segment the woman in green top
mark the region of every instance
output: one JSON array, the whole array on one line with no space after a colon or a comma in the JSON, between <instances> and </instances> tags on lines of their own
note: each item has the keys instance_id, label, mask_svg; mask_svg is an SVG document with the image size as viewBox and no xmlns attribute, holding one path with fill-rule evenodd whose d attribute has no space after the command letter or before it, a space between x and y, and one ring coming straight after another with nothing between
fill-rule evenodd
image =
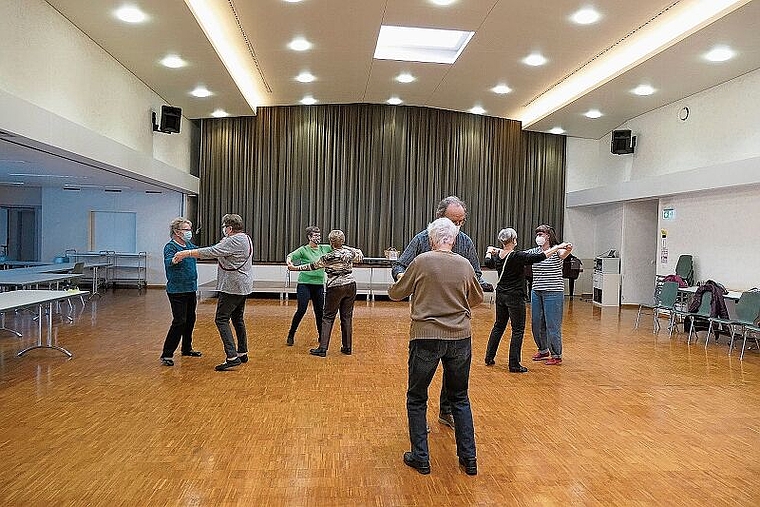
<instances>
[{"instance_id":1,"label":"woman in green top","mask_svg":"<svg viewBox=\"0 0 760 507\"><path fill-rule=\"evenodd\" d=\"M312 300L318 337L320 332L324 306L325 296L324 289L325 273L324 268L312 271L301 271L298 278L297 291L298 307L291 324L286 343L291 347L294 343L294 337L297 329L307 309L309 301ZM309 226L305 230L309 242L289 254L286 258L286 263L295 265L308 264L314 262L324 255L332 251L332 246L321 244L321 230L315 226Z\"/></svg>"}]
</instances>

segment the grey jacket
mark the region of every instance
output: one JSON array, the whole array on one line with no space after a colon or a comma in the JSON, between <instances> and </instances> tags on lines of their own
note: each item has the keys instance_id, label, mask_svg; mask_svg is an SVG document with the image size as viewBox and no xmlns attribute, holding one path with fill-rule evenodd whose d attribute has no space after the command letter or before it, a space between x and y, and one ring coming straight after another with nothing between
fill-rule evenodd
<instances>
[{"instance_id":1,"label":"grey jacket","mask_svg":"<svg viewBox=\"0 0 760 507\"><path fill-rule=\"evenodd\" d=\"M249 295L253 290L252 255L252 241L246 233L240 232L223 238L220 242L212 246L198 249L198 256L202 259L209 259L214 258L218 260L217 290L228 294Z\"/></svg>"}]
</instances>

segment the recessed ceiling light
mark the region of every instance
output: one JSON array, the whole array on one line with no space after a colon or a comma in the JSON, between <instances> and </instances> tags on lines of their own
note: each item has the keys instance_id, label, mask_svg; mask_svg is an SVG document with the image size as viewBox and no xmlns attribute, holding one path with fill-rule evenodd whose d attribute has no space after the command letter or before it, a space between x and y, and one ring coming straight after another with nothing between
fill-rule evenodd
<instances>
[{"instance_id":1,"label":"recessed ceiling light","mask_svg":"<svg viewBox=\"0 0 760 507\"><path fill-rule=\"evenodd\" d=\"M199 98L204 98L212 95L212 92L211 92L206 88L202 86L198 86L198 87L191 91L191 95L192 95Z\"/></svg>"},{"instance_id":2,"label":"recessed ceiling light","mask_svg":"<svg viewBox=\"0 0 760 507\"><path fill-rule=\"evenodd\" d=\"M557 135L565 133L565 131L563 128L559 127L555 127L548 131L552 134L557 134Z\"/></svg>"},{"instance_id":3,"label":"recessed ceiling light","mask_svg":"<svg viewBox=\"0 0 760 507\"><path fill-rule=\"evenodd\" d=\"M415 81L416 79L414 76L408 73L401 73L396 77L396 81L403 83L409 83Z\"/></svg>"},{"instance_id":4,"label":"recessed ceiling light","mask_svg":"<svg viewBox=\"0 0 760 507\"><path fill-rule=\"evenodd\" d=\"M161 60L161 64L169 68L179 68L183 67L187 64L183 59L176 55L168 55Z\"/></svg>"},{"instance_id":5,"label":"recessed ceiling light","mask_svg":"<svg viewBox=\"0 0 760 507\"><path fill-rule=\"evenodd\" d=\"M146 21L148 18L146 14L138 8L133 6L124 6L114 11L117 18L125 22L130 23L140 23Z\"/></svg>"},{"instance_id":6,"label":"recessed ceiling light","mask_svg":"<svg viewBox=\"0 0 760 507\"><path fill-rule=\"evenodd\" d=\"M304 0L284 0L285 2L290 3L298 3Z\"/></svg>"},{"instance_id":7,"label":"recessed ceiling light","mask_svg":"<svg viewBox=\"0 0 760 507\"><path fill-rule=\"evenodd\" d=\"M635 95L645 96L653 94L655 90L652 86L643 84L638 86L632 90L632 93L637 94Z\"/></svg>"},{"instance_id":8,"label":"recessed ceiling light","mask_svg":"<svg viewBox=\"0 0 760 507\"><path fill-rule=\"evenodd\" d=\"M486 111L482 107L478 106L475 106L468 111L471 113L481 115L485 113Z\"/></svg>"},{"instance_id":9,"label":"recessed ceiling light","mask_svg":"<svg viewBox=\"0 0 760 507\"><path fill-rule=\"evenodd\" d=\"M712 62L721 62L726 61L732 58L736 54L733 50L728 47L724 46L717 46L704 55L704 58Z\"/></svg>"},{"instance_id":10,"label":"recessed ceiling light","mask_svg":"<svg viewBox=\"0 0 760 507\"><path fill-rule=\"evenodd\" d=\"M452 4L456 2L458 0L430 0L430 2L436 5L443 6L447 6Z\"/></svg>"},{"instance_id":11,"label":"recessed ceiling light","mask_svg":"<svg viewBox=\"0 0 760 507\"><path fill-rule=\"evenodd\" d=\"M538 53L534 53L521 60L526 64L530 66L540 66L546 64L547 60L544 56Z\"/></svg>"},{"instance_id":12,"label":"recessed ceiling light","mask_svg":"<svg viewBox=\"0 0 760 507\"><path fill-rule=\"evenodd\" d=\"M228 113L222 109L215 109L211 114L212 116L217 118L228 117L230 113Z\"/></svg>"},{"instance_id":13,"label":"recessed ceiling light","mask_svg":"<svg viewBox=\"0 0 760 507\"><path fill-rule=\"evenodd\" d=\"M312 44L304 38L299 37L299 38L294 39L287 45L291 50L298 51L305 51L311 48Z\"/></svg>"},{"instance_id":14,"label":"recessed ceiling light","mask_svg":"<svg viewBox=\"0 0 760 507\"><path fill-rule=\"evenodd\" d=\"M311 96L305 96L300 102L305 105L312 105L316 103L318 101Z\"/></svg>"},{"instance_id":15,"label":"recessed ceiling light","mask_svg":"<svg viewBox=\"0 0 760 507\"><path fill-rule=\"evenodd\" d=\"M399 97L393 96L394 97L390 97L386 102L391 105L398 105L402 103L403 102Z\"/></svg>"},{"instance_id":16,"label":"recessed ceiling light","mask_svg":"<svg viewBox=\"0 0 760 507\"><path fill-rule=\"evenodd\" d=\"M309 83L314 81L315 80L315 76L308 72L301 72L296 78L297 81L304 83Z\"/></svg>"},{"instance_id":17,"label":"recessed ceiling light","mask_svg":"<svg viewBox=\"0 0 760 507\"><path fill-rule=\"evenodd\" d=\"M450 64L454 63L474 34L472 31L467 31L391 26L383 25L380 30L374 55L376 59Z\"/></svg>"},{"instance_id":18,"label":"recessed ceiling light","mask_svg":"<svg viewBox=\"0 0 760 507\"><path fill-rule=\"evenodd\" d=\"M588 111L583 115L589 118L594 119L598 118L602 116L602 114L599 110L595 109L593 109Z\"/></svg>"},{"instance_id":19,"label":"recessed ceiling light","mask_svg":"<svg viewBox=\"0 0 760 507\"><path fill-rule=\"evenodd\" d=\"M491 91L497 94L506 94L511 93L512 89L506 85L502 84L492 87Z\"/></svg>"},{"instance_id":20,"label":"recessed ceiling light","mask_svg":"<svg viewBox=\"0 0 760 507\"><path fill-rule=\"evenodd\" d=\"M599 20L601 16L597 11L592 8L585 8L578 11L571 16L571 20L575 23L585 25L594 23Z\"/></svg>"}]
</instances>

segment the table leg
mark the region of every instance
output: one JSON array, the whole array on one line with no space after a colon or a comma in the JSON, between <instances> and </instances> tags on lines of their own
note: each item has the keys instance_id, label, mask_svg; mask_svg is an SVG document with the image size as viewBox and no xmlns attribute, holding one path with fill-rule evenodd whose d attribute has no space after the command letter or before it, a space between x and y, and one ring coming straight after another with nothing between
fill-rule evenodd
<instances>
[{"instance_id":1,"label":"table leg","mask_svg":"<svg viewBox=\"0 0 760 507\"><path fill-rule=\"evenodd\" d=\"M92 293L89 298L90 299L91 299L97 296L97 297L101 297L101 295L98 291L99 278L98 277L98 266L94 266L93 268L92 266L93 276L93 289Z\"/></svg>"},{"instance_id":2,"label":"table leg","mask_svg":"<svg viewBox=\"0 0 760 507\"><path fill-rule=\"evenodd\" d=\"M52 323L53 303L52 301L48 303L48 318L47 341L46 345L42 345L42 334L43 306L42 304L38 305L38 336L37 345L31 346L21 351L16 354L20 357L24 355L28 351L39 348L48 348L57 350L63 353L69 357L73 357L73 354L66 349L61 347L52 345Z\"/></svg>"},{"instance_id":3,"label":"table leg","mask_svg":"<svg viewBox=\"0 0 760 507\"><path fill-rule=\"evenodd\" d=\"M23 335L19 331L9 328L8 329L5 325L5 317L6 319L5 313L1 313L0 316L0 331L6 331L10 332L14 334L18 337L20 337Z\"/></svg>"}]
</instances>

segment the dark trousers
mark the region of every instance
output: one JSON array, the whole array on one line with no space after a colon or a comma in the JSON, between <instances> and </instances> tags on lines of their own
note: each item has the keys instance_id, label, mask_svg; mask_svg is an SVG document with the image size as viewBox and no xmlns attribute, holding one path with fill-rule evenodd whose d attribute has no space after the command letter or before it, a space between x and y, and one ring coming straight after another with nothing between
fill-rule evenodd
<instances>
[{"instance_id":1,"label":"dark trousers","mask_svg":"<svg viewBox=\"0 0 760 507\"><path fill-rule=\"evenodd\" d=\"M524 300L520 297L509 296L508 294L497 292L496 299L496 320L489 337L485 358L486 362L494 360L502 337L511 318L512 324L512 331L510 343L509 358L509 367L519 367L521 359L521 352L525 328L526 309Z\"/></svg>"},{"instance_id":2,"label":"dark trousers","mask_svg":"<svg viewBox=\"0 0 760 507\"><path fill-rule=\"evenodd\" d=\"M227 358L233 358L237 357L238 353L247 353L247 340L246 329L244 319L244 311L246 299L246 295L241 295L218 292L218 298L215 319L215 323L219 331L224 347ZM231 319L237 338L237 346L236 348L230 324Z\"/></svg>"},{"instance_id":3,"label":"dark trousers","mask_svg":"<svg viewBox=\"0 0 760 507\"><path fill-rule=\"evenodd\" d=\"M415 459L425 462L429 460L427 424L427 411L428 389L439 363L443 363L443 371L455 426L455 436L458 456L464 458L476 457L473 420L468 393L469 376L471 361L471 337L455 340L421 339L409 341L407 411L412 455Z\"/></svg>"},{"instance_id":4,"label":"dark trousers","mask_svg":"<svg viewBox=\"0 0 760 507\"><path fill-rule=\"evenodd\" d=\"M311 299L312 302L318 336L321 332L321 327L325 302L325 293L323 285L298 283L296 292L298 305L296 312L292 319L289 335L294 336L300 323L307 310L308 304Z\"/></svg>"},{"instance_id":5,"label":"dark trousers","mask_svg":"<svg viewBox=\"0 0 760 507\"><path fill-rule=\"evenodd\" d=\"M330 338L335 318L339 310L340 316L342 343L343 348L352 349L352 317L356 293L356 283L350 283L350 284L328 287L326 291L325 307L322 319L322 331L320 337L320 348L327 350L329 346Z\"/></svg>"},{"instance_id":6,"label":"dark trousers","mask_svg":"<svg viewBox=\"0 0 760 507\"><path fill-rule=\"evenodd\" d=\"M172 312L172 322L164 342L161 358L171 358L176 350L181 340L182 344L181 353L186 354L192 351L192 335L196 318L196 309L197 301L195 292L188 292L184 293L167 293Z\"/></svg>"}]
</instances>

